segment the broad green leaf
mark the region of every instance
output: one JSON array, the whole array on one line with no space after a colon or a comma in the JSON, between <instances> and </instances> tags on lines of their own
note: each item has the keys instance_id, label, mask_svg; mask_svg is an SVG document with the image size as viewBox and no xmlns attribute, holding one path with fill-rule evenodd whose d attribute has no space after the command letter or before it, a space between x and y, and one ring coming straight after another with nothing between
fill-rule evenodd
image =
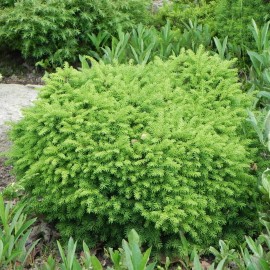
<instances>
[{"instance_id":1,"label":"broad green leaf","mask_svg":"<svg viewBox=\"0 0 270 270\"><path fill-rule=\"evenodd\" d=\"M216 270L220 270L224 269L224 266L227 259L227 256L221 260L218 264Z\"/></svg>"},{"instance_id":2,"label":"broad green leaf","mask_svg":"<svg viewBox=\"0 0 270 270\"><path fill-rule=\"evenodd\" d=\"M102 270L102 266L100 262L96 257L97 256L91 256L91 259L93 270Z\"/></svg>"}]
</instances>

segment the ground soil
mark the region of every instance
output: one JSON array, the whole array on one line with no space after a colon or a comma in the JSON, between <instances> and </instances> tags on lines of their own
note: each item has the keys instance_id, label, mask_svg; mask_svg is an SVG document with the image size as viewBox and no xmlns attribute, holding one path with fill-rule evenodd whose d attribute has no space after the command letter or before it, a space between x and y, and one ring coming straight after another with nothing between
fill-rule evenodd
<instances>
[{"instance_id":1,"label":"ground soil","mask_svg":"<svg viewBox=\"0 0 270 270\"><path fill-rule=\"evenodd\" d=\"M5 158L0 158L0 191L4 189L7 185L15 181L15 177L11 175L12 166L8 166L5 164L6 160Z\"/></svg>"}]
</instances>

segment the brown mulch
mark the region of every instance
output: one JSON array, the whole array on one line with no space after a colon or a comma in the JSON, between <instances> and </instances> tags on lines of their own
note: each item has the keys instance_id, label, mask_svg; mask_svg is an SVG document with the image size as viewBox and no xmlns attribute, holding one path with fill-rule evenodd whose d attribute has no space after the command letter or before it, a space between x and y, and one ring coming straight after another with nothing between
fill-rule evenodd
<instances>
[{"instance_id":1,"label":"brown mulch","mask_svg":"<svg viewBox=\"0 0 270 270\"><path fill-rule=\"evenodd\" d=\"M0 158L0 191L4 189L7 185L13 182L15 182L15 177L11 174L12 166L8 166L5 164L6 160L5 158L1 157Z\"/></svg>"},{"instance_id":2,"label":"brown mulch","mask_svg":"<svg viewBox=\"0 0 270 270\"><path fill-rule=\"evenodd\" d=\"M1 191L9 184L15 181L15 177L11 174L12 166L10 166L6 165L7 158L5 156L5 152L9 149L10 145L10 142L9 142L6 134L8 129L5 127L1 126L0 135L0 191Z\"/></svg>"},{"instance_id":3,"label":"brown mulch","mask_svg":"<svg viewBox=\"0 0 270 270\"><path fill-rule=\"evenodd\" d=\"M1 83L10 84L21 84L25 85L29 84L34 85L40 85L44 83L42 80L42 76L40 73L30 72L23 75L24 76L13 75L6 77L5 76L1 82Z\"/></svg>"}]
</instances>

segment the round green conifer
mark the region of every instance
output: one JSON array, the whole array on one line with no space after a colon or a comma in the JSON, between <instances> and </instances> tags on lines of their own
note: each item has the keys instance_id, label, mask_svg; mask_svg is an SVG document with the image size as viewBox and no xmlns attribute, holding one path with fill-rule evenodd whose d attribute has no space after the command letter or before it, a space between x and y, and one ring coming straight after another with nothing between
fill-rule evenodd
<instances>
[{"instance_id":1,"label":"round green conifer","mask_svg":"<svg viewBox=\"0 0 270 270\"><path fill-rule=\"evenodd\" d=\"M242 93L238 84L236 70L231 69L232 62L220 60L218 56L210 56L201 49L196 53L183 51L180 56L164 62L159 59L145 66L94 64L92 68L79 71L67 66L51 75L46 85L41 91L39 99L32 108L26 110L23 119L12 128L11 137L13 145L10 155L20 183L24 186L28 197L28 203L36 213L42 214L50 220L54 221L63 236L75 236L93 244L104 242L115 246L132 227L141 235L143 240L156 249L175 250L181 247L180 232L184 233L190 244L195 244L202 248L214 243L221 237L235 239L243 236L247 229L254 225L254 209L253 198L256 193L256 180L249 174L249 165L252 159L248 141L243 134L242 127L246 117L246 107L250 105L250 101L246 94Z\"/></svg>"}]
</instances>

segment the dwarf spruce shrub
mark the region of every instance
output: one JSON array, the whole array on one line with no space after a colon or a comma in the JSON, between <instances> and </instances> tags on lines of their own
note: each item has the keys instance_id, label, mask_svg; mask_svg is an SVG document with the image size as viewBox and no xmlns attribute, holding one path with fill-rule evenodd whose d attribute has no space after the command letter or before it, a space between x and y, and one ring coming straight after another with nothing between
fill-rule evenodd
<instances>
[{"instance_id":1,"label":"dwarf spruce shrub","mask_svg":"<svg viewBox=\"0 0 270 270\"><path fill-rule=\"evenodd\" d=\"M181 51L181 55L165 62L158 59L146 66L120 65L109 65L94 63L92 68L79 70L66 66L50 76L34 107L27 109L22 120L14 126L10 134L13 144L10 155L17 176L26 191L28 203L36 213L42 214L55 223L63 236L74 236L94 244L104 242L115 246L127 231L134 227L141 235L144 241L158 249L173 250L180 248L180 232L184 233L190 244L195 244L202 248L211 245L220 238L238 239L254 225L254 202L256 180L249 174L252 151L248 149L249 142L242 133L242 126L246 116L246 107L251 104L245 93L241 92L237 79L236 70L230 68L232 63L228 61L221 62L219 56L210 56L201 49L197 53Z\"/></svg>"}]
</instances>

